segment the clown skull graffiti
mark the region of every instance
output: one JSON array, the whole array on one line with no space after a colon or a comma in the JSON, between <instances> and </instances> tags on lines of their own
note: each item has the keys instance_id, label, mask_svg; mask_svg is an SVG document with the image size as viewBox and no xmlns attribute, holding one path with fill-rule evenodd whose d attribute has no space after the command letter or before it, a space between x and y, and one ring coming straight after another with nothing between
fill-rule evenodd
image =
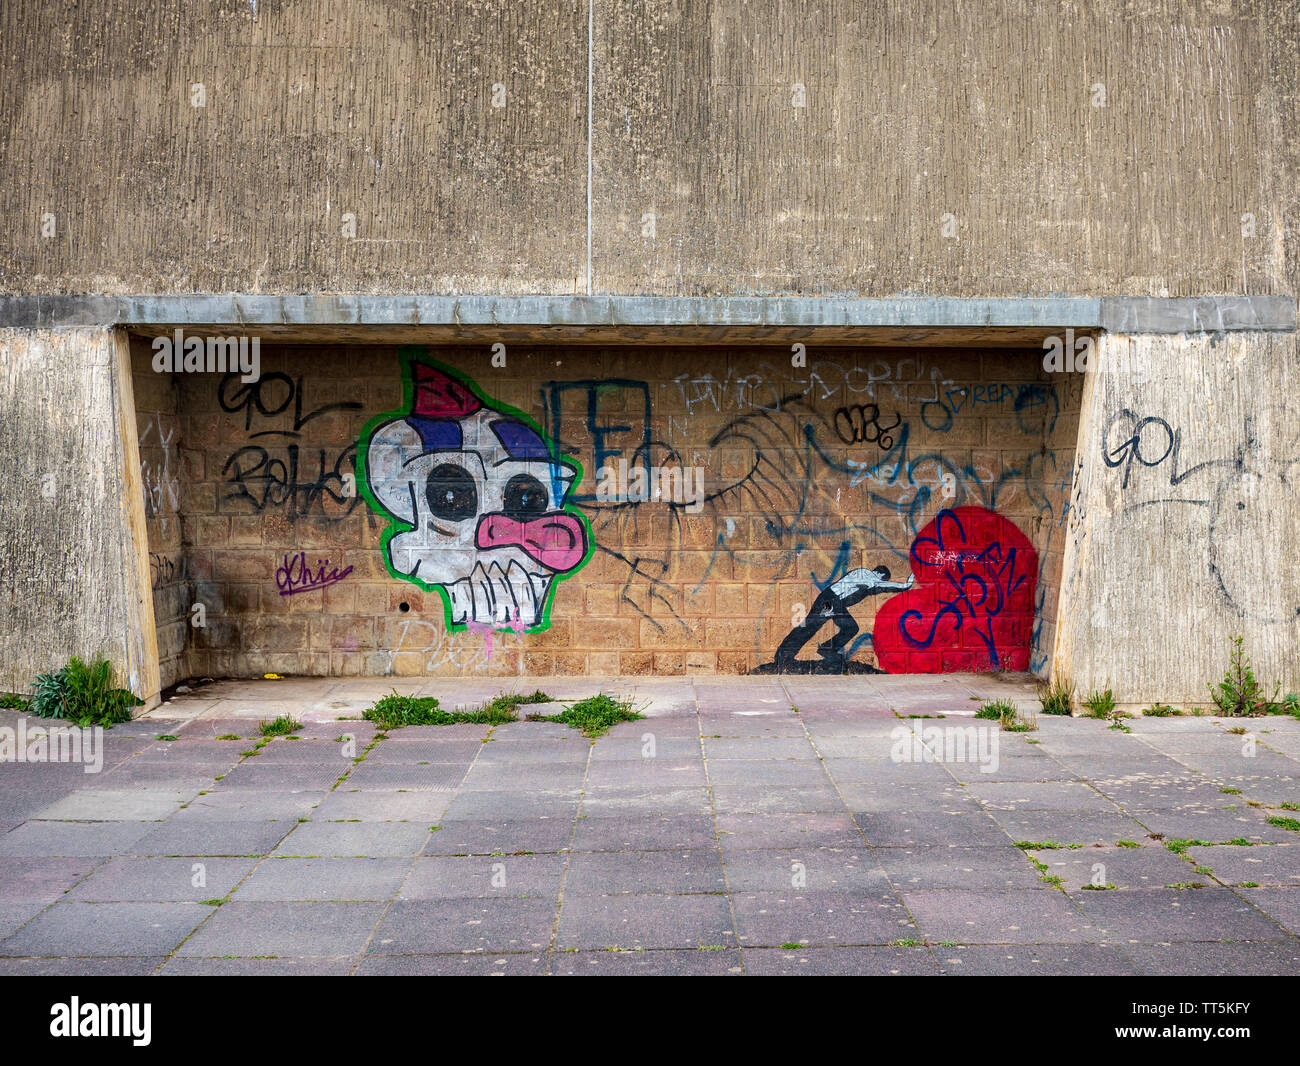
<instances>
[{"instance_id":1,"label":"clown skull graffiti","mask_svg":"<svg viewBox=\"0 0 1300 1066\"><path fill-rule=\"evenodd\" d=\"M374 509L398 521L384 536L385 561L392 575L444 594L448 623L454 627L475 623L523 631L547 626L553 582L579 569L589 556L589 534L585 518L564 503L582 468L556 456L536 426L521 413L483 397L476 388L444 367L405 355L406 410L379 416L363 434L358 453L364 457L363 491Z\"/></svg>"}]
</instances>

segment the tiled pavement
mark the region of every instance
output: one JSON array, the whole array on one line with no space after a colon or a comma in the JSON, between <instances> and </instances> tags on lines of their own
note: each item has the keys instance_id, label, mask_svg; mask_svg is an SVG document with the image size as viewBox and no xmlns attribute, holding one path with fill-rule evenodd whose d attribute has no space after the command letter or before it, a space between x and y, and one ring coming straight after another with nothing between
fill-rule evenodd
<instances>
[{"instance_id":1,"label":"tiled pavement","mask_svg":"<svg viewBox=\"0 0 1300 1066\"><path fill-rule=\"evenodd\" d=\"M0 763L0 973L449 973L1300 974L1300 834L1267 820L1300 817L1282 804L1300 804L1300 721L1281 717L1235 722L1210 717L1133 720L1129 735L1095 721L1040 717L1034 734L998 733L997 770L983 773L978 762L893 761L896 727L968 727L979 697L1006 695L1034 707L1032 687L1017 679L947 678L688 678L606 681L605 691L637 695L649 716L593 742L556 723L406 728L377 741L370 723L344 720L394 685L391 680L288 680L213 684L107 734L104 771L89 775L73 764ZM445 705L471 705L502 690L500 681L396 683L441 696ZM306 723L297 740L280 737L250 756L259 721L288 711ZM568 699L597 691L594 679L521 680ZM1167 843L1198 839L1180 857Z\"/></svg>"}]
</instances>

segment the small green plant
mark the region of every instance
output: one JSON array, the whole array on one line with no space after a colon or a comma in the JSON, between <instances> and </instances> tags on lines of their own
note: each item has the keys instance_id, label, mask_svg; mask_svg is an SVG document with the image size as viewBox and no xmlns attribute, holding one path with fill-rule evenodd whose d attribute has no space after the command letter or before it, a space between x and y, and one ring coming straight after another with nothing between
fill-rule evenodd
<instances>
[{"instance_id":1,"label":"small green plant","mask_svg":"<svg viewBox=\"0 0 1300 1066\"><path fill-rule=\"evenodd\" d=\"M501 694L474 711L447 711L440 708L438 699L431 697L402 696L394 692L382 698L362 715L366 719L375 722L386 730L412 725L489 724L494 725L518 721L517 708L522 705L553 702L552 697L538 690L530 694Z\"/></svg>"},{"instance_id":2,"label":"small green plant","mask_svg":"<svg viewBox=\"0 0 1300 1066\"><path fill-rule=\"evenodd\" d=\"M1040 687L1040 698L1043 714L1071 716L1073 709L1073 687L1058 679L1049 686Z\"/></svg>"},{"instance_id":3,"label":"small green plant","mask_svg":"<svg viewBox=\"0 0 1300 1066\"><path fill-rule=\"evenodd\" d=\"M80 726L97 725L107 726L132 720L131 708L144 703L128 690L115 686L112 667L108 660L100 659L90 664L74 656L66 666L56 673L39 675L35 684L29 712L38 717L68 719Z\"/></svg>"},{"instance_id":4,"label":"small green plant","mask_svg":"<svg viewBox=\"0 0 1300 1066\"><path fill-rule=\"evenodd\" d=\"M517 710L519 706L549 703L554 702L554 698L539 689L530 694L514 693L501 693L483 706L482 711L488 714L499 717L500 721L510 721L517 720Z\"/></svg>"},{"instance_id":5,"label":"small green plant","mask_svg":"<svg viewBox=\"0 0 1300 1066\"><path fill-rule=\"evenodd\" d=\"M1205 884L1202 882L1176 882L1165 885L1166 888L1182 890L1190 890L1204 888Z\"/></svg>"},{"instance_id":6,"label":"small green plant","mask_svg":"<svg viewBox=\"0 0 1300 1066\"><path fill-rule=\"evenodd\" d=\"M1002 730L1013 732L1029 732L1038 729L1035 720L1022 714L1014 704L1004 700L988 700L983 702L975 717L981 719L998 721Z\"/></svg>"},{"instance_id":7,"label":"small green plant","mask_svg":"<svg viewBox=\"0 0 1300 1066\"><path fill-rule=\"evenodd\" d=\"M214 738L219 741L237 741L241 738L235 734L225 734Z\"/></svg>"},{"instance_id":8,"label":"small green plant","mask_svg":"<svg viewBox=\"0 0 1300 1066\"><path fill-rule=\"evenodd\" d=\"M604 735L615 723L640 719L644 716L632 710L631 701L615 699L604 692L571 705L563 712L550 716L530 716L530 720L545 720L563 723L580 730L585 737L598 737Z\"/></svg>"},{"instance_id":9,"label":"small green plant","mask_svg":"<svg viewBox=\"0 0 1300 1066\"><path fill-rule=\"evenodd\" d=\"M1110 890L1114 890L1118 887L1112 883L1107 883L1103 885L1095 884L1090 882L1081 886L1082 890L1091 890L1095 891Z\"/></svg>"},{"instance_id":10,"label":"small green plant","mask_svg":"<svg viewBox=\"0 0 1300 1066\"><path fill-rule=\"evenodd\" d=\"M1300 833L1300 820L1278 816L1266 818L1268 824L1293 832Z\"/></svg>"},{"instance_id":11,"label":"small green plant","mask_svg":"<svg viewBox=\"0 0 1300 1066\"><path fill-rule=\"evenodd\" d=\"M1276 702L1280 684L1275 688L1271 698L1266 696L1263 688L1254 675L1250 660L1244 653L1244 638L1240 635L1233 638L1229 666L1222 681L1217 685L1208 686L1213 701L1223 716L1256 716L1266 713Z\"/></svg>"},{"instance_id":12,"label":"small green plant","mask_svg":"<svg viewBox=\"0 0 1300 1066\"><path fill-rule=\"evenodd\" d=\"M269 722L259 722L259 731L263 737L281 736L293 733L302 728L302 723L286 715L282 715Z\"/></svg>"},{"instance_id":13,"label":"small green plant","mask_svg":"<svg viewBox=\"0 0 1300 1066\"><path fill-rule=\"evenodd\" d=\"M21 712L26 712L30 704L30 698L21 695L17 693L5 692L0 693L0 709L6 709L17 710Z\"/></svg>"},{"instance_id":14,"label":"small green plant","mask_svg":"<svg viewBox=\"0 0 1300 1066\"><path fill-rule=\"evenodd\" d=\"M1112 690L1109 686L1103 691L1093 690L1082 702L1090 717L1104 719L1110 718L1116 708L1116 701Z\"/></svg>"},{"instance_id":15,"label":"small green plant","mask_svg":"<svg viewBox=\"0 0 1300 1066\"><path fill-rule=\"evenodd\" d=\"M1182 716L1183 712L1167 704L1161 703L1156 703L1144 710L1142 714L1146 717L1153 717L1162 718L1167 717Z\"/></svg>"},{"instance_id":16,"label":"small green plant","mask_svg":"<svg viewBox=\"0 0 1300 1066\"><path fill-rule=\"evenodd\" d=\"M1128 840L1117 841L1117 846L1123 848L1137 848L1141 846L1137 842Z\"/></svg>"}]
</instances>

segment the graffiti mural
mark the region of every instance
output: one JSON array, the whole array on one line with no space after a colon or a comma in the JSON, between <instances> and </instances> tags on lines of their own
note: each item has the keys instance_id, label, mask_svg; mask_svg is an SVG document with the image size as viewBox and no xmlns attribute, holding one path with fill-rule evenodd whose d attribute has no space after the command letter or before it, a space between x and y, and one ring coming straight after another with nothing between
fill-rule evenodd
<instances>
[{"instance_id":1,"label":"graffiti mural","mask_svg":"<svg viewBox=\"0 0 1300 1066\"><path fill-rule=\"evenodd\" d=\"M804 621L794 626L780 644L772 662L759 667L757 672L815 674L1028 670L1034 620L1038 554L1018 527L988 508L969 506L942 510L914 539L909 556L912 573L905 582L893 581L887 567L851 570L838 580L825 582ZM859 637L859 624L848 609L872 594L893 593L876 614L872 633ZM836 629L817 649L820 659L800 659L797 654L830 622ZM877 665L850 657L860 643L870 643L875 649Z\"/></svg>"},{"instance_id":2,"label":"graffiti mural","mask_svg":"<svg viewBox=\"0 0 1300 1066\"><path fill-rule=\"evenodd\" d=\"M847 658L850 643L858 634L860 627L848 609L873 594L905 591L913 587L914 577L905 582L891 582L888 567L880 566L873 569L857 569L850 571L838 580L829 583L821 590L802 624L795 626L779 645L773 662L760 667L757 672L838 674L882 671L865 663ZM835 625L835 632L817 648L819 660L798 659L798 653L829 621Z\"/></svg>"},{"instance_id":3,"label":"graffiti mural","mask_svg":"<svg viewBox=\"0 0 1300 1066\"><path fill-rule=\"evenodd\" d=\"M533 420L514 408L493 400L454 370L426 358L419 348L401 351L405 398L403 409L376 416L363 431L358 446L359 488L372 509L392 521L381 538L384 561L391 575L442 595L448 628L461 629L473 624L526 632L546 629L556 582L580 570L591 555L592 541L586 517L569 502L571 490L582 478L581 464L559 453Z\"/></svg>"},{"instance_id":4,"label":"graffiti mural","mask_svg":"<svg viewBox=\"0 0 1300 1066\"><path fill-rule=\"evenodd\" d=\"M995 512L981 507L961 507L940 512L917 536L909 553L916 587L887 601L876 615L873 643L881 669L887 672L1022 671L1029 669L1039 556L1026 536L1013 524Z\"/></svg>"}]
</instances>

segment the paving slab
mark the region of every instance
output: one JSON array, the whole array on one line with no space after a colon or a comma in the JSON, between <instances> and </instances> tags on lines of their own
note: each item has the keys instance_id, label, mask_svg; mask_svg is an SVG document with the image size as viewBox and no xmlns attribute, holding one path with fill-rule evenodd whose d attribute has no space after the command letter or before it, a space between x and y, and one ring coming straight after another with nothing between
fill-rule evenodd
<instances>
[{"instance_id":1,"label":"paving slab","mask_svg":"<svg viewBox=\"0 0 1300 1066\"><path fill-rule=\"evenodd\" d=\"M691 949L734 946L736 942L728 899L724 894L664 895L571 895L567 894L560 914L556 944L559 949L656 948Z\"/></svg>"},{"instance_id":2,"label":"paving slab","mask_svg":"<svg viewBox=\"0 0 1300 1066\"><path fill-rule=\"evenodd\" d=\"M164 976L256 976L273 977L312 976L347 976L355 970L360 960L358 956L326 957L301 957L209 958L177 956L166 960L157 972Z\"/></svg>"},{"instance_id":3,"label":"paving slab","mask_svg":"<svg viewBox=\"0 0 1300 1066\"><path fill-rule=\"evenodd\" d=\"M804 946L859 945L885 945L918 937L917 929L896 894L882 889L871 892L736 892L733 897L739 941L743 947L781 947L788 944Z\"/></svg>"},{"instance_id":4,"label":"paving slab","mask_svg":"<svg viewBox=\"0 0 1300 1066\"><path fill-rule=\"evenodd\" d=\"M557 853L467 856L421 856L407 866L397 894L401 900L440 900L477 898L506 899L518 897L545 897L557 902L565 872L565 857Z\"/></svg>"},{"instance_id":5,"label":"paving slab","mask_svg":"<svg viewBox=\"0 0 1300 1066\"><path fill-rule=\"evenodd\" d=\"M1024 852L1009 843L979 847L930 846L882 849L875 853L885 872L898 891L921 889L1033 889L1040 886L1038 874L1026 858Z\"/></svg>"},{"instance_id":6,"label":"paving slab","mask_svg":"<svg viewBox=\"0 0 1300 1066\"><path fill-rule=\"evenodd\" d=\"M550 973L550 960L546 953L518 954L458 954L367 955L361 959L355 970L356 976L544 976Z\"/></svg>"},{"instance_id":7,"label":"paving slab","mask_svg":"<svg viewBox=\"0 0 1300 1066\"><path fill-rule=\"evenodd\" d=\"M1048 976L1132 976L1142 972L1126 952L1126 946L1103 944L1037 944L1033 945L990 945L936 946L934 950L943 973L947 975L973 976L1039 975Z\"/></svg>"},{"instance_id":8,"label":"paving slab","mask_svg":"<svg viewBox=\"0 0 1300 1066\"><path fill-rule=\"evenodd\" d=\"M1186 853L1197 865L1211 868L1216 879L1228 885L1251 883L1260 885L1300 887L1300 839L1294 844L1258 845L1250 847L1228 845L1212 846L1190 846Z\"/></svg>"},{"instance_id":9,"label":"paving slab","mask_svg":"<svg viewBox=\"0 0 1300 1066\"><path fill-rule=\"evenodd\" d=\"M0 956L154 956L171 954L214 909L197 903L89 903L69 902L50 905L15 933L0 942Z\"/></svg>"},{"instance_id":10,"label":"paving slab","mask_svg":"<svg viewBox=\"0 0 1300 1066\"><path fill-rule=\"evenodd\" d=\"M310 814L311 821L360 821L365 822L388 821L417 821L431 824L438 821L451 803L453 793L424 791L361 791L342 788L328 794Z\"/></svg>"},{"instance_id":11,"label":"paving slab","mask_svg":"<svg viewBox=\"0 0 1300 1066\"><path fill-rule=\"evenodd\" d=\"M692 849L708 849L718 846L718 836L711 815L652 815L617 818L579 816L573 828L572 851L682 851Z\"/></svg>"},{"instance_id":12,"label":"paving slab","mask_svg":"<svg viewBox=\"0 0 1300 1066\"><path fill-rule=\"evenodd\" d=\"M725 851L796 847L857 848L863 845L862 835L853 819L846 811L764 814L719 812L716 817L718 844Z\"/></svg>"},{"instance_id":13,"label":"paving slab","mask_svg":"<svg viewBox=\"0 0 1300 1066\"><path fill-rule=\"evenodd\" d=\"M1300 935L1300 891L1291 886L1279 887L1241 888L1235 890L1237 894L1264 913L1286 931L1292 934Z\"/></svg>"},{"instance_id":14,"label":"paving slab","mask_svg":"<svg viewBox=\"0 0 1300 1066\"><path fill-rule=\"evenodd\" d=\"M1101 929L1082 914L1064 892L1043 888L971 891L947 889L904 890L902 895L907 908L927 940L942 942L1000 944L1031 943L1076 943L1099 942L1105 938Z\"/></svg>"},{"instance_id":15,"label":"paving slab","mask_svg":"<svg viewBox=\"0 0 1300 1066\"><path fill-rule=\"evenodd\" d=\"M53 902L100 866L99 860L82 858L44 857L8 857L0 866L0 901L8 902L31 901Z\"/></svg>"},{"instance_id":16,"label":"paving slab","mask_svg":"<svg viewBox=\"0 0 1300 1066\"><path fill-rule=\"evenodd\" d=\"M314 859L270 858L257 864L235 893L237 901L334 901L391 899L399 889L411 866L410 860L405 858L349 858L328 857Z\"/></svg>"},{"instance_id":17,"label":"paving slab","mask_svg":"<svg viewBox=\"0 0 1300 1066\"><path fill-rule=\"evenodd\" d=\"M128 853L139 856L249 856L258 857L268 854L298 824L297 820L237 821L182 820L175 817L162 823L149 827L147 832L130 846Z\"/></svg>"},{"instance_id":18,"label":"paving slab","mask_svg":"<svg viewBox=\"0 0 1300 1066\"><path fill-rule=\"evenodd\" d=\"M806 975L827 976L936 976L941 970L932 953L923 946L910 947L837 947L792 949L747 947L742 950L746 973L753 975L794 976Z\"/></svg>"},{"instance_id":19,"label":"paving slab","mask_svg":"<svg viewBox=\"0 0 1300 1066\"><path fill-rule=\"evenodd\" d=\"M1300 941L1292 939L1243 943L1216 943L1212 942L1141 944L1124 945L1124 950L1139 973L1166 976L1243 977L1300 975Z\"/></svg>"},{"instance_id":20,"label":"paving slab","mask_svg":"<svg viewBox=\"0 0 1300 1066\"><path fill-rule=\"evenodd\" d=\"M1006 846L1012 838L991 814L980 811L965 813L905 812L882 812L857 812L854 817L868 844L876 848L947 845L952 846Z\"/></svg>"},{"instance_id":21,"label":"paving slab","mask_svg":"<svg viewBox=\"0 0 1300 1066\"><path fill-rule=\"evenodd\" d=\"M0 976L29 977L73 976L84 977L150 976L166 961L165 957L145 957L56 957L0 958Z\"/></svg>"},{"instance_id":22,"label":"paving slab","mask_svg":"<svg viewBox=\"0 0 1300 1066\"><path fill-rule=\"evenodd\" d=\"M818 848L810 845L758 850L728 850L725 854L726 881L732 892L780 892L802 890L813 892L875 892L889 889L886 872L877 856L860 844L852 848Z\"/></svg>"},{"instance_id":23,"label":"paving slab","mask_svg":"<svg viewBox=\"0 0 1300 1066\"><path fill-rule=\"evenodd\" d=\"M332 856L353 857L388 857L415 856L422 851L430 835L429 826L422 823L385 822L373 823L318 822L302 822L281 841L272 854L276 856L306 858Z\"/></svg>"},{"instance_id":24,"label":"paving slab","mask_svg":"<svg viewBox=\"0 0 1300 1066\"><path fill-rule=\"evenodd\" d=\"M743 971L740 954L737 950L719 945L712 945L692 950L636 950L559 952L554 957L552 973L557 976L590 976L621 975L656 976L739 976Z\"/></svg>"},{"instance_id":25,"label":"paving slab","mask_svg":"<svg viewBox=\"0 0 1300 1066\"><path fill-rule=\"evenodd\" d=\"M307 816L326 796L326 792L257 791L249 789L226 789L213 785L209 791L199 794L168 820L172 823L210 821L259 821L296 819Z\"/></svg>"},{"instance_id":26,"label":"paving slab","mask_svg":"<svg viewBox=\"0 0 1300 1066\"><path fill-rule=\"evenodd\" d=\"M1078 893L1072 897L1079 907L1109 940L1143 942L1276 940L1283 932L1277 924L1240 896L1226 888L1207 887L1199 889L1137 889L1125 892L1113 891Z\"/></svg>"},{"instance_id":27,"label":"paving slab","mask_svg":"<svg viewBox=\"0 0 1300 1066\"><path fill-rule=\"evenodd\" d=\"M1114 885L1116 889L1163 888L1170 884L1198 880L1194 865L1157 842L1147 841L1135 848L1104 846L1092 846L1076 850L1031 850L1026 852L1048 867L1047 874L1062 878L1064 888L1069 892L1105 891L1107 885ZM1084 887L1097 884L1097 889Z\"/></svg>"},{"instance_id":28,"label":"paving slab","mask_svg":"<svg viewBox=\"0 0 1300 1066\"><path fill-rule=\"evenodd\" d=\"M391 904L371 942L368 955L402 955L486 952L534 952L546 950L551 942L557 907L556 900L537 897L518 899L452 899L399 901Z\"/></svg>"},{"instance_id":29,"label":"paving slab","mask_svg":"<svg viewBox=\"0 0 1300 1066\"><path fill-rule=\"evenodd\" d=\"M129 852L133 844L142 837L153 827L153 823L127 822L91 823L42 821L28 821L0 836L0 856L42 856L105 857Z\"/></svg>"},{"instance_id":30,"label":"paving slab","mask_svg":"<svg viewBox=\"0 0 1300 1066\"><path fill-rule=\"evenodd\" d=\"M427 855L476 855L511 854L520 852L551 853L567 850L574 831L574 818L525 818L444 820L430 834L422 852Z\"/></svg>"},{"instance_id":31,"label":"paving slab","mask_svg":"<svg viewBox=\"0 0 1300 1066\"><path fill-rule=\"evenodd\" d=\"M1134 809L1127 812L1151 833L1158 833L1167 839L1198 839L1219 843L1238 838L1261 842L1290 843L1296 839L1295 834L1267 822L1268 812L1245 807L1235 809L1187 807L1155 810Z\"/></svg>"},{"instance_id":32,"label":"paving slab","mask_svg":"<svg viewBox=\"0 0 1300 1066\"><path fill-rule=\"evenodd\" d=\"M86 821L134 821L161 820L179 810L182 804L193 798L197 791L151 790L119 791L86 788L73 792L29 817L38 820Z\"/></svg>"},{"instance_id":33,"label":"paving slab","mask_svg":"<svg viewBox=\"0 0 1300 1066\"><path fill-rule=\"evenodd\" d=\"M631 851L574 853L569 858L565 887L565 900L581 895L648 894L676 894L722 892L726 887L721 858L716 848L679 851Z\"/></svg>"},{"instance_id":34,"label":"paving slab","mask_svg":"<svg viewBox=\"0 0 1300 1066\"><path fill-rule=\"evenodd\" d=\"M67 901L152 903L173 902L200 902L227 896L248 874L259 860L251 858L126 858L118 857L101 866L62 897Z\"/></svg>"},{"instance_id":35,"label":"paving slab","mask_svg":"<svg viewBox=\"0 0 1300 1066\"><path fill-rule=\"evenodd\" d=\"M1140 842L1146 839L1151 830L1126 812L1040 810L1042 811L1018 810L994 810L989 812L1013 841L1050 842L1065 844L1114 844L1121 840Z\"/></svg>"},{"instance_id":36,"label":"paving slab","mask_svg":"<svg viewBox=\"0 0 1300 1066\"><path fill-rule=\"evenodd\" d=\"M241 956L347 956L361 953L388 905L381 902L264 902L232 900L215 910L205 924L179 948L176 954L183 956L215 957L228 955Z\"/></svg>"}]
</instances>

